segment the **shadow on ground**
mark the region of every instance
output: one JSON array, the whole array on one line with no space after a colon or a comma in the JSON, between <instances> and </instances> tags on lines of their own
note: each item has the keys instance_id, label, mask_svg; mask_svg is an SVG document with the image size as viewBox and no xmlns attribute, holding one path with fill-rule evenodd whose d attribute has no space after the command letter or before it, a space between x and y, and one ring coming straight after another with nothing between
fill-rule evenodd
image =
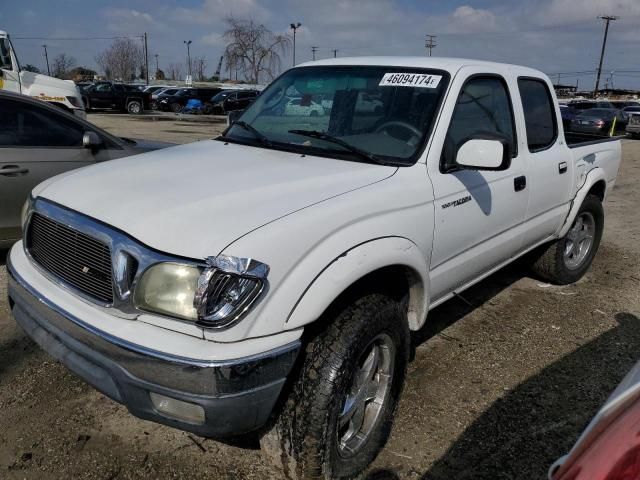
<instances>
[{"instance_id":1,"label":"shadow on ground","mask_svg":"<svg viewBox=\"0 0 640 480\"><path fill-rule=\"evenodd\" d=\"M544 479L551 463L570 449L580 433L624 376L640 358L640 323L638 317L629 313L618 313L615 317L619 325L567 355L518 386L496 402L464 432L445 454L424 475L422 480L479 479L511 479L515 478Z\"/></svg>"},{"instance_id":2,"label":"shadow on ground","mask_svg":"<svg viewBox=\"0 0 640 480\"><path fill-rule=\"evenodd\" d=\"M6 263L6 259L8 255L9 251L8 249L6 250L0 249L0 266L4 266Z\"/></svg>"}]
</instances>

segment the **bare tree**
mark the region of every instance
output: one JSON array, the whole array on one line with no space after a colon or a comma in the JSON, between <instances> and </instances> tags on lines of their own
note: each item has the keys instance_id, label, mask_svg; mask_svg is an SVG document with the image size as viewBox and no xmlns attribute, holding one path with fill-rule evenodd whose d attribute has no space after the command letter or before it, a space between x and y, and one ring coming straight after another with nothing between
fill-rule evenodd
<instances>
[{"instance_id":1,"label":"bare tree","mask_svg":"<svg viewBox=\"0 0 640 480\"><path fill-rule=\"evenodd\" d=\"M170 63L168 67L167 72L168 77L173 80L181 80L183 76L183 68L181 64L174 63Z\"/></svg>"},{"instance_id":2,"label":"bare tree","mask_svg":"<svg viewBox=\"0 0 640 480\"><path fill-rule=\"evenodd\" d=\"M128 81L134 79L138 70L143 63L144 59L143 51L140 45L133 40L128 39L116 39L108 48L98 55L95 59L98 65L104 70L106 77Z\"/></svg>"},{"instance_id":3,"label":"bare tree","mask_svg":"<svg viewBox=\"0 0 640 480\"><path fill-rule=\"evenodd\" d=\"M291 39L285 35L277 35L261 24L257 24L252 20L240 20L229 16L225 20L229 29L222 35L227 44L225 51L226 65L240 70L245 78L252 83L258 83L261 79L271 80L279 73L281 66L281 55L285 55L291 45Z\"/></svg>"},{"instance_id":4,"label":"bare tree","mask_svg":"<svg viewBox=\"0 0 640 480\"><path fill-rule=\"evenodd\" d=\"M192 70L193 74L198 81L206 81L206 74L207 62L205 56L200 57L196 57L192 58Z\"/></svg>"},{"instance_id":5,"label":"bare tree","mask_svg":"<svg viewBox=\"0 0 640 480\"><path fill-rule=\"evenodd\" d=\"M76 65L76 61L74 57L66 55L65 53L61 53L54 58L52 62L51 69L53 76L59 78L63 78L67 73L70 69Z\"/></svg>"}]
</instances>

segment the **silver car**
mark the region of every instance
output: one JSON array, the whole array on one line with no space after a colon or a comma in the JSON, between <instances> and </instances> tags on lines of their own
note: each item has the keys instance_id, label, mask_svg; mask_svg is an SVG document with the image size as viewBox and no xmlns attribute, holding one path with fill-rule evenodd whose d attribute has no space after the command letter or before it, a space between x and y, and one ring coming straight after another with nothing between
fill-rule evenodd
<instances>
[{"instance_id":1,"label":"silver car","mask_svg":"<svg viewBox=\"0 0 640 480\"><path fill-rule=\"evenodd\" d=\"M0 91L0 179L0 248L8 247L21 236L20 214L21 208L34 186L52 176L98 162L132 155L171 146L167 143L134 140L115 137L85 121L45 102L15 93Z\"/></svg>"}]
</instances>

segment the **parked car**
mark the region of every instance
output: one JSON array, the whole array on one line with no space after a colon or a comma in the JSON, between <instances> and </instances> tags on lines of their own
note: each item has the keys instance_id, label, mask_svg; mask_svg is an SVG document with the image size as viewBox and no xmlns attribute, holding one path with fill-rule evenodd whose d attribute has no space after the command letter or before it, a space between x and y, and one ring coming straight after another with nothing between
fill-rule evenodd
<instances>
[{"instance_id":1,"label":"parked car","mask_svg":"<svg viewBox=\"0 0 640 480\"><path fill-rule=\"evenodd\" d=\"M640 362L625 377L586 428L568 454L553 464L549 472L549 480L630 480L640 478L640 437L637 432L640 421Z\"/></svg>"},{"instance_id":2,"label":"parked car","mask_svg":"<svg viewBox=\"0 0 640 480\"><path fill-rule=\"evenodd\" d=\"M609 102L613 105L613 107L621 110L627 107L640 107L640 102L636 100L625 100L621 101L613 101Z\"/></svg>"},{"instance_id":3,"label":"parked car","mask_svg":"<svg viewBox=\"0 0 640 480\"><path fill-rule=\"evenodd\" d=\"M0 91L0 111L2 115L2 128L0 132L0 223L0 248L5 248L17 240L21 234L20 210L33 187L48 178L70 170L108 160L132 155L166 147L167 143L117 138L89 123L48 104L23 95Z\"/></svg>"},{"instance_id":4,"label":"parked car","mask_svg":"<svg viewBox=\"0 0 640 480\"><path fill-rule=\"evenodd\" d=\"M583 110L576 115L572 121L571 126L571 131L576 132L603 135L608 135L611 129L614 119L616 119L618 115L618 111L614 109L600 108L595 108L593 109Z\"/></svg>"},{"instance_id":5,"label":"parked car","mask_svg":"<svg viewBox=\"0 0 640 480\"><path fill-rule=\"evenodd\" d=\"M160 95L175 95L179 89L178 87L165 87L167 88L162 88L155 91L151 93L151 99L150 108L153 110L158 110L158 103Z\"/></svg>"},{"instance_id":6,"label":"parked car","mask_svg":"<svg viewBox=\"0 0 640 480\"><path fill-rule=\"evenodd\" d=\"M170 87L169 86L163 85L152 85L144 87L142 91L152 94L160 90L166 89Z\"/></svg>"},{"instance_id":7,"label":"parked car","mask_svg":"<svg viewBox=\"0 0 640 480\"><path fill-rule=\"evenodd\" d=\"M560 104L559 106L563 125L565 131L569 131L571 128L571 122L575 119L576 111L572 106Z\"/></svg>"},{"instance_id":8,"label":"parked car","mask_svg":"<svg viewBox=\"0 0 640 480\"><path fill-rule=\"evenodd\" d=\"M597 108L600 109L614 109L616 108L611 102L604 100L593 101L589 100L581 100L577 101L572 101L567 104L574 109L579 112L586 110Z\"/></svg>"},{"instance_id":9,"label":"parked car","mask_svg":"<svg viewBox=\"0 0 640 480\"><path fill-rule=\"evenodd\" d=\"M283 469L279 478L354 478L362 472L386 443L399 399L411 350L410 332L423 328L430 310L526 253L535 252L534 271L545 280L566 285L582 278L596 254L603 230L603 202L615 183L622 149L618 138L584 142L563 132L551 81L538 70L496 63L432 57L377 57L323 60L295 67L274 80L219 138L86 168L34 188L23 218L24 238L7 256L9 305L18 324L45 349L76 373L137 416L209 437L257 435L268 459ZM302 95L333 98L331 113L311 121L308 116L286 115L290 88ZM373 89L384 106L380 118L355 111L358 92Z\"/></svg>"},{"instance_id":10,"label":"parked car","mask_svg":"<svg viewBox=\"0 0 640 480\"><path fill-rule=\"evenodd\" d=\"M142 92L134 86L104 81L102 82L96 82L83 93L83 99L87 110L98 109L104 109L124 111L133 114L138 114L150 108L151 96L149 93Z\"/></svg>"},{"instance_id":11,"label":"parked car","mask_svg":"<svg viewBox=\"0 0 640 480\"><path fill-rule=\"evenodd\" d=\"M248 107L256 98L259 93L257 90L223 90L212 97L209 102L212 107L212 113L219 114L226 114L231 111L242 110Z\"/></svg>"},{"instance_id":12,"label":"parked car","mask_svg":"<svg viewBox=\"0 0 640 480\"><path fill-rule=\"evenodd\" d=\"M207 113L210 113L210 107L209 100L215 95L223 89L218 88L186 88L180 89L173 95L169 95L165 92L159 95L157 101L159 110L165 111L180 112L186 105L190 99L197 99L204 103L206 102Z\"/></svg>"},{"instance_id":13,"label":"parked car","mask_svg":"<svg viewBox=\"0 0 640 480\"><path fill-rule=\"evenodd\" d=\"M625 130L630 135L634 138L640 138L640 109L636 110L639 107L626 107L628 108L632 108L635 110L627 112L628 120Z\"/></svg>"},{"instance_id":14,"label":"parked car","mask_svg":"<svg viewBox=\"0 0 640 480\"><path fill-rule=\"evenodd\" d=\"M323 116L325 112L324 108L318 103L312 100L305 101L303 98L297 97L299 98L292 98L284 105L284 114L291 116Z\"/></svg>"}]
</instances>

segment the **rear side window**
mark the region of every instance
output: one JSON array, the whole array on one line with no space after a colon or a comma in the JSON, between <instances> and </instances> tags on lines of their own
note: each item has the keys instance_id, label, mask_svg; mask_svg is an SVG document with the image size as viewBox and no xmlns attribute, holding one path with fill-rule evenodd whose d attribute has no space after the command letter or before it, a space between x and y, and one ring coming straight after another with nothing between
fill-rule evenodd
<instances>
[{"instance_id":1,"label":"rear side window","mask_svg":"<svg viewBox=\"0 0 640 480\"><path fill-rule=\"evenodd\" d=\"M529 151L533 152L545 149L551 146L555 141L557 137L557 124L552 97L545 81L537 79L525 78L521 78L517 80L523 107L525 120L527 140Z\"/></svg>"},{"instance_id":2,"label":"rear side window","mask_svg":"<svg viewBox=\"0 0 640 480\"><path fill-rule=\"evenodd\" d=\"M472 78L465 83L458 98L448 132L443 153L445 157L452 155L456 148L467 139L485 134L499 134L505 137L510 145L513 158L517 155L517 150L514 117L510 98L506 84L501 77L493 76L479 76Z\"/></svg>"}]
</instances>

